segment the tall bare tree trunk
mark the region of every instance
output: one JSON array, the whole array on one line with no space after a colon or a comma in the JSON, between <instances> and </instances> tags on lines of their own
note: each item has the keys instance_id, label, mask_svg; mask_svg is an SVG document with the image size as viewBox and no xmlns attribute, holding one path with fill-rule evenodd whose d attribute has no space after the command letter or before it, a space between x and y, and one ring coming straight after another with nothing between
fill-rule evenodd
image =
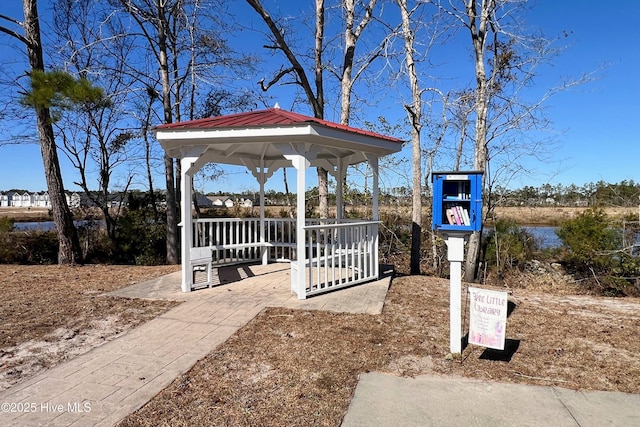
<instances>
[{"instance_id":1,"label":"tall bare tree trunk","mask_svg":"<svg viewBox=\"0 0 640 427\"><path fill-rule=\"evenodd\" d=\"M468 0L466 7L467 16L469 21L469 28L474 50L475 58L476 90L476 111L474 168L479 171L485 172L487 160L487 119L489 104L489 95L487 89L487 84L484 55L486 47L486 41L487 27L495 6L495 0L482 0L480 7L480 16L478 16L477 0ZM465 281L473 281L477 276L477 270L480 252L482 231L472 233L469 239L465 264Z\"/></svg>"},{"instance_id":2,"label":"tall bare tree trunk","mask_svg":"<svg viewBox=\"0 0 640 427\"><path fill-rule=\"evenodd\" d=\"M310 99L310 104L315 105L314 110L315 117L324 118L324 95L323 64L322 59L323 49L324 33L325 15L324 0L316 0L316 17L314 53L314 77L316 89L315 103ZM319 217L324 218L329 218L329 206L328 197L329 193L328 180L328 171L321 167L317 168L319 202L318 200Z\"/></svg>"},{"instance_id":3,"label":"tall bare tree trunk","mask_svg":"<svg viewBox=\"0 0 640 427\"><path fill-rule=\"evenodd\" d=\"M175 175L174 170L174 160L165 154L164 159L166 190L166 215L167 225L166 248L167 252L166 256L168 264L178 264L178 230ZM165 2L161 0L156 1L159 22L158 27L158 42L160 73L162 88L162 95L164 118L164 123L172 123L171 89L170 82L168 58L167 29L168 24L166 18Z\"/></svg>"},{"instance_id":4,"label":"tall bare tree trunk","mask_svg":"<svg viewBox=\"0 0 640 427\"><path fill-rule=\"evenodd\" d=\"M73 264L82 262L81 248L76 228L73 222L73 217L67 203L63 183L50 113L47 108L36 106L37 124L44 169L53 218L58 235L59 242L58 259L58 264ZM44 64L37 6L37 0L23 0L23 5L25 18L24 27L27 51L31 69L44 71Z\"/></svg>"},{"instance_id":5,"label":"tall bare tree trunk","mask_svg":"<svg viewBox=\"0 0 640 427\"><path fill-rule=\"evenodd\" d=\"M290 73L296 76L295 83L302 88L314 113L314 117L324 119L323 69L328 65L323 63L322 56L324 48L323 44L325 27L325 0L315 0L315 13L316 17L315 28L314 61L315 93L305 71L298 59L284 38L284 34L263 6L260 0L246 0L249 5L260 15L272 34L273 48L281 50L291 65L291 67L281 71L265 86L261 81L262 89L266 90ZM348 124L350 113L350 100L353 87L353 83L357 76L353 77L354 56L356 43L367 24L371 21L373 9L378 0L370 0L365 6L365 15L356 27L355 22L355 14L356 2L352 0L341 0L346 16L345 41L345 48L341 79L341 124ZM317 168L319 196L319 211L321 217L329 217L328 190L328 172L322 168Z\"/></svg>"},{"instance_id":6,"label":"tall bare tree trunk","mask_svg":"<svg viewBox=\"0 0 640 427\"><path fill-rule=\"evenodd\" d=\"M151 144L149 140L149 132L151 115L153 103L157 93L150 86L148 90L149 96L149 102L145 114L143 126L143 136L145 152L145 160L146 176L149 189L149 199L154 214L154 218L157 222L159 215L156 198L153 181L152 171Z\"/></svg>"},{"instance_id":7,"label":"tall bare tree trunk","mask_svg":"<svg viewBox=\"0 0 640 427\"><path fill-rule=\"evenodd\" d=\"M420 274L420 263L422 228L422 181L421 158L421 112L422 108L421 101L421 95L414 57L414 34L411 28L411 22L406 0L396 0L401 12L402 24L405 46L405 58L412 96L412 104L405 106L411 126L412 144L412 166L413 170L412 177L413 188L412 193L412 223L410 265L410 274Z\"/></svg>"}]
</instances>

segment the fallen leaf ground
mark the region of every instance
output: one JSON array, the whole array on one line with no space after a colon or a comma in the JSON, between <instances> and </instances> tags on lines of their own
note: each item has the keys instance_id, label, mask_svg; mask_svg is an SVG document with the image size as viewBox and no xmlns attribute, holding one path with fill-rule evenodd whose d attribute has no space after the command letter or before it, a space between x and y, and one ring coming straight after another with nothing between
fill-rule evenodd
<instances>
[{"instance_id":1,"label":"fallen leaf ground","mask_svg":"<svg viewBox=\"0 0 640 427\"><path fill-rule=\"evenodd\" d=\"M393 279L382 315L362 315L276 308L266 309L143 407L120 424L124 426L192 425L240 426L338 426L347 410L360 373L378 370L408 377L423 374L472 377L486 380L585 389L640 393L640 335L637 324L640 319L640 299L614 299L575 294L579 289L559 283L556 277L526 275L509 278L507 286L513 309L507 323L507 351L499 352L468 345L458 360L447 359L449 334L449 281L425 276L400 276ZM171 302L132 300L101 296L108 291L174 271L177 267L141 267L95 266L77 267L0 265L3 298L0 308L0 359L3 381L10 385L30 374L21 371L17 348L44 341L55 351L39 360L41 370L76 354L84 344L97 345L170 308ZM61 341L75 344L65 347L57 347ZM83 341L73 339L94 336Z\"/></svg>"}]
</instances>

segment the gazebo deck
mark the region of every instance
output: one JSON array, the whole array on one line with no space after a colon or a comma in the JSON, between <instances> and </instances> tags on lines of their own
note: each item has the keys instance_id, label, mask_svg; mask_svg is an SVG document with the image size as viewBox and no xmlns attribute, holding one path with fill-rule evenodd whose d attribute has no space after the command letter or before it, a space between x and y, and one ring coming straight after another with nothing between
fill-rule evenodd
<instances>
[{"instance_id":1,"label":"gazebo deck","mask_svg":"<svg viewBox=\"0 0 640 427\"><path fill-rule=\"evenodd\" d=\"M288 265L281 263L263 265L254 263L221 267L217 268L213 276L213 286L190 293L181 292L179 285L181 279L180 271L109 293L109 295L131 298L158 299L186 301L198 301L204 304L210 301L219 304L226 299L229 303L238 304L242 301L255 301L250 305L281 307L367 314L379 314L382 310L384 302L393 274L393 267L384 265L380 266L380 279L369 283L365 286L353 286L336 293L327 293L301 301L291 294L289 287L290 269Z\"/></svg>"}]
</instances>

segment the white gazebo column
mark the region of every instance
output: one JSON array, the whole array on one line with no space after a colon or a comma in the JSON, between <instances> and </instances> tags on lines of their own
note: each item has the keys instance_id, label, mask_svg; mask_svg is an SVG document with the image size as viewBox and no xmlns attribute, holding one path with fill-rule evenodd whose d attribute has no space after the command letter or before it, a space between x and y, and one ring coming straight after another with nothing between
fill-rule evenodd
<instances>
[{"instance_id":1,"label":"white gazebo column","mask_svg":"<svg viewBox=\"0 0 640 427\"><path fill-rule=\"evenodd\" d=\"M370 155L368 157L368 161L373 173L372 186L372 221L379 221L379 165L377 156ZM372 262L375 276L379 276L379 234L377 231L374 237L372 235L373 245L373 258ZM378 231L378 226L375 226L374 230Z\"/></svg>"},{"instance_id":2,"label":"white gazebo column","mask_svg":"<svg viewBox=\"0 0 640 427\"><path fill-rule=\"evenodd\" d=\"M287 166L285 161L270 161L268 168L264 158L261 158L259 163L247 159L242 161L251 172L254 177L258 182L260 187L260 223L259 240L261 244L262 265L268 264L269 256L269 249L268 242L266 242L266 223L265 200L265 183L274 173L278 168Z\"/></svg>"},{"instance_id":3,"label":"white gazebo column","mask_svg":"<svg viewBox=\"0 0 640 427\"><path fill-rule=\"evenodd\" d=\"M344 192L344 182L346 174L346 170L348 165L344 158L337 158L337 176L335 176L336 180L336 217L338 224L343 219L344 205L343 190Z\"/></svg>"},{"instance_id":4,"label":"white gazebo column","mask_svg":"<svg viewBox=\"0 0 640 427\"><path fill-rule=\"evenodd\" d=\"M372 218L375 222L379 220L379 170L378 157L376 156L370 155L367 156L369 164L372 170L373 175L372 190Z\"/></svg>"},{"instance_id":5,"label":"white gazebo column","mask_svg":"<svg viewBox=\"0 0 640 427\"><path fill-rule=\"evenodd\" d=\"M192 200L192 188L193 176L202 166L204 162L201 157L202 154L205 150L205 146L187 153L180 159L181 165L181 215L182 219L181 224L181 259L182 281L181 288L183 292L191 292L193 285L193 271L191 265L191 248L193 244L193 221L191 208Z\"/></svg>"},{"instance_id":6,"label":"white gazebo column","mask_svg":"<svg viewBox=\"0 0 640 427\"><path fill-rule=\"evenodd\" d=\"M262 254L262 265L267 265L269 256L269 249L266 244L265 215L265 183L266 179L264 169L264 161L262 158L260 164L259 177L258 177L260 188L260 239Z\"/></svg>"},{"instance_id":7,"label":"white gazebo column","mask_svg":"<svg viewBox=\"0 0 640 427\"><path fill-rule=\"evenodd\" d=\"M284 155L297 170L297 193L296 216L296 261L292 263L292 269L291 273L292 283L292 291L296 292L298 299L306 299L306 263L307 259L305 226L306 224L305 218L306 210L305 196L306 186L306 171L310 164L307 158L300 154Z\"/></svg>"},{"instance_id":8,"label":"white gazebo column","mask_svg":"<svg viewBox=\"0 0 640 427\"><path fill-rule=\"evenodd\" d=\"M186 157L181 160L181 213L182 219L181 224L181 258L182 280L181 288L183 292L191 292L193 284L193 272L191 266L191 256L190 252L193 242L192 236L193 224L193 220L191 212L192 188L192 175L190 172L191 167L195 159L191 157Z\"/></svg>"}]
</instances>

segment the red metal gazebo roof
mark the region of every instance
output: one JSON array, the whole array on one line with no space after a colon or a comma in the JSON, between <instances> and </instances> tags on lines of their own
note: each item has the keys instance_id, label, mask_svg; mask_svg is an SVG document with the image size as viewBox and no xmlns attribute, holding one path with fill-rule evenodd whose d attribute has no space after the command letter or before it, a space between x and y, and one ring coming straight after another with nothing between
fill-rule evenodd
<instances>
[{"instance_id":1,"label":"red metal gazebo roof","mask_svg":"<svg viewBox=\"0 0 640 427\"><path fill-rule=\"evenodd\" d=\"M392 142L403 143L400 139L357 128L336 123L276 108L269 108L271 109L247 112L201 119L160 125L155 128L159 130L196 129L223 129L261 127L265 127L311 123L358 134L387 140Z\"/></svg>"}]
</instances>

